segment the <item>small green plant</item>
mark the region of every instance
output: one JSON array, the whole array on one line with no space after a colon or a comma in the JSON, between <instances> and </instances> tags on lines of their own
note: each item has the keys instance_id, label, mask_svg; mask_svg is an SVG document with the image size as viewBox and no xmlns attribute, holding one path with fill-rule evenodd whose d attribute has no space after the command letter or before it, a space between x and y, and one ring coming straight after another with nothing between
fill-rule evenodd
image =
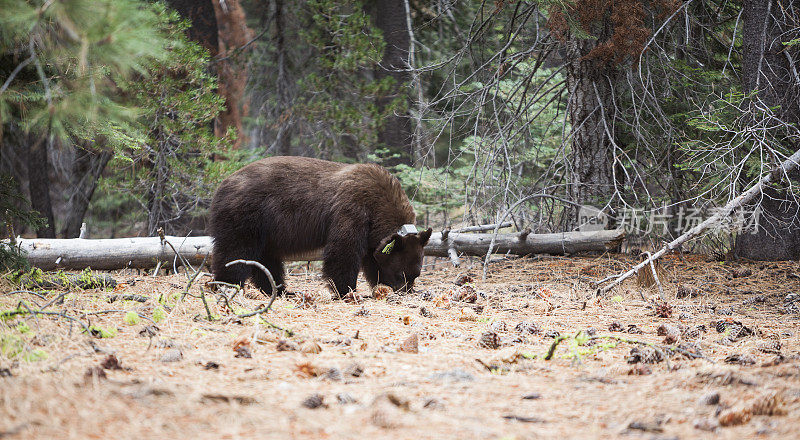
<instances>
[{"instance_id":1,"label":"small green plant","mask_svg":"<svg viewBox=\"0 0 800 440\"><path fill-rule=\"evenodd\" d=\"M166 318L166 314L163 308L159 306L154 310L153 315L153 320L156 324L157 323L165 319Z\"/></svg>"},{"instance_id":2,"label":"small green plant","mask_svg":"<svg viewBox=\"0 0 800 440\"><path fill-rule=\"evenodd\" d=\"M41 349L36 349L23 353L22 358L27 362L37 362L41 360L46 360L49 356L47 352Z\"/></svg>"},{"instance_id":3,"label":"small green plant","mask_svg":"<svg viewBox=\"0 0 800 440\"><path fill-rule=\"evenodd\" d=\"M46 359L48 358L48 353L41 349L28 350L25 341L21 336L9 333L5 333L0 335L0 354L9 359L14 359L19 358L27 362L34 362Z\"/></svg>"},{"instance_id":4,"label":"small green plant","mask_svg":"<svg viewBox=\"0 0 800 440\"><path fill-rule=\"evenodd\" d=\"M91 335L96 337L103 338L112 338L116 336L118 331L114 328L110 328L106 329L100 326L90 325L88 328Z\"/></svg>"},{"instance_id":5,"label":"small green plant","mask_svg":"<svg viewBox=\"0 0 800 440\"><path fill-rule=\"evenodd\" d=\"M24 322L21 322L15 327L19 332L23 334L28 333L32 330L31 329L27 323L23 321Z\"/></svg>"},{"instance_id":6,"label":"small green plant","mask_svg":"<svg viewBox=\"0 0 800 440\"><path fill-rule=\"evenodd\" d=\"M158 301L162 306L171 307L175 305L181 297L183 295L180 293L173 293L169 294L162 294L159 296Z\"/></svg>"},{"instance_id":7,"label":"small green plant","mask_svg":"<svg viewBox=\"0 0 800 440\"><path fill-rule=\"evenodd\" d=\"M132 311L128 311L125 315L123 319L123 322L128 325L135 325L139 323L140 322L140 318L138 314L137 313Z\"/></svg>"},{"instance_id":8,"label":"small green plant","mask_svg":"<svg viewBox=\"0 0 800 440\"><path fill-rule=\"evenodd\" d=\"M44 272L40 269L35 267L23 270L18 270L9 274L7 277L8 280L24 288L28 289L40 287L44 280Z\"/></svg>"},{"instance_id":9,"label":"small green plant","mask_svg":"<svg viewBox=\"0 0 800 440\"><path fill-rule=\"evenodd\" d=\"M570 352L562 356L565 358L579 359L587 355L594 354L614 348L617 346L617 341L612 339L593 339L585 331L579 331L575 336L571 337L570 344ZM589 346L588 343L593 340L595 340L593 344Z\"/></svg>"},{"instance_id":10,"label":"small green plant","mask_svg":"<svg viewBox=\"0 0 800 440\"><path fill-rule=\"evenodd\" d=\"M8 333L3 333L5 334L0 334L0 354L4 355L7 359L13 359L23 351L24 347L24 342L21 336Z\"/></svg>"},{"instance_id":11,"label":"small green plant","mask_svg":"<svg viewBox=\"0 0 800 440\"><path fill-rule=\"evenodd\" d=\"M7 321L14 318L17 314L17 310L3 310L5 311L0 311L0 321Z\"/></svg>"}]
</instances>

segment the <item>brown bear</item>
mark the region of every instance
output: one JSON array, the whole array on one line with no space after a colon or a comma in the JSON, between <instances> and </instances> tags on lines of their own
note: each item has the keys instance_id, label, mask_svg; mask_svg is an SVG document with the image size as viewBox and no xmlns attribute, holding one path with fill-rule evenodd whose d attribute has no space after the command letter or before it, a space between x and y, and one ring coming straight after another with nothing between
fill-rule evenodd
<instances>
[{"instance_id":1,"label":"brown bear","mask_svg":"<svg viewBox=\"0 0 800 440\"><path fill-rule=\"evenodd\" d=\"M215 194L211 205L209 226L214 242L212 269L216 280L241 285L249 278L265 293L271 294L272 289L268 279L259 269L239 264L226 267L226 263L237 259L256 260L269 270L277 286L284 283L283 260L287 257L323 248L323 274L336 294L343 295L356 288L357 277L360 269L372 287L379 283L401 290L413 287L414 280L420 275L424 247L431 235L431 229L419 233L414 226L415 213L398 180L382 167L374 164L345 164L304 157L269 157L247 165L224 180Z\"/></svg>"}]
</instances>

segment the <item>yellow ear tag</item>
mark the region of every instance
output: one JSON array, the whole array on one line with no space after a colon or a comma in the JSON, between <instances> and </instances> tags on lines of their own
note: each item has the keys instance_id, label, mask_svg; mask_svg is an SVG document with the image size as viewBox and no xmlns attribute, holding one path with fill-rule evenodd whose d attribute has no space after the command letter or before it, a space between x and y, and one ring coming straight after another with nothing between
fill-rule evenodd
<instances>
[{"instance_id":1,"label":"yellow ear tag","mask_svg":"<svg viewBox=\"0 0 800 440\"><path fill-rule=\"evenodd\" d=\"M387 244L383 249L382 252L384 254L390 254L395 244L395 240L393 240Z\"/></svg>"}]
</instances>

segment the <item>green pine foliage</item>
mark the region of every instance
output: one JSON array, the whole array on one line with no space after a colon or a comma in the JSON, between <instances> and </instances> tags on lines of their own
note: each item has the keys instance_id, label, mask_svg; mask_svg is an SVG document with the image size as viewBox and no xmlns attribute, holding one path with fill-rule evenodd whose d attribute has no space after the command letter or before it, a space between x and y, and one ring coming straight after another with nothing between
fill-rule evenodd
<instances>
[{"instance_id":1,"label":"green pine foliage","mask_svg":"<svg viewBox=\"0 0 800 440\"><path fill-rule=\"evenodd\" d=\"M385 46L381 33L365 10L365 2L361 0L309 0L301 2L285 2L283 13L286 17L284 55L273 37L255 43L250 82L255 107L267 110L249 121L249 125L266 127L268 131L277 132L281 126L291 126L293 135L292 144L296 151L342 161L362 160L375 150L379 128L387 115L404 111L405 99L398 96L381 110L376 103L377 98L386 97L391 93L395 80L390 77L375 80L373 72L378 68ZM278 91L282 86L288 96L289 103L283 103ZM261 10L266 7L259 3L252 5L252 10ZM286 73L282 73L278 60L281 56Z\"/></svg>"},{"instance_id":2,"label":"green pine foliage","mask_svg":"<svg viewBox=\"0 0 800 440\"><path fill-rule=\"evenodd\" d=\"M378 128L386 116L396 111L402 111L402 99L395 99L393 103L380 111L375 102L375 97L388 95L395 80L389 77L378 80L362 75L363 71L377 68L385 45L379 30L373 26L369 17L364 11L362 2L355 0L340 1L334 0L308 0L306 4L306 27L300 29L299 35L305 45L313 52L316 68L305 75L297 82L301 93L293 110L309 124L316 125L320 127L311 141L324 155L345 158L341 148L337 148L338 143L347 142L357 145L374 145L377 141Z\"/></svg>"},{"instance_id":3,"label":"green pine foliage","mask_svg":"<svg viewBox=\"0 0 800 440\"><path fill-rule=\"evenodd\" d=\"M111 227L113 236L119 223L133 224L142 219L182 219L201 214L216 181L242 164L239 160L214 161L214 155L225 155L230 138L217 139L212 132L213 120L223 108L224 101L218 94L212 63L206 51L186 38L187 23L163 4L134 0L75 0L68 2L0 0L0 78L8 78L5 90L0 93L0 121L18 127L25 132L48 133L66 146L85 144L97 149L112 149L114 154L88 211L92 222L98 230ZM22 213L3 206L1 211L20 220ZM2 184L2 190L15 187Z\"/></svg>"},{"instance_id":4,"label":"green pine foliage","mask_svg":"<svg viewBox=\"0 0 800 440\"><path fill-rule=\"evenodd\" d=\"M173 223L178 224L193 215L201 215L209 200L218 181L232 170L242 165L233 155L227 160L214 161L215 157L228 153L232 134L223 138L215 137L212 129L214 119L224 107L224 99L216 93L218 80L208 71L211 61L206 50L186 37L188 22L181 20L177 13L157 4L153 7L161 22L161 28L169 42L165 47L167 56L153 60L142 74L120 83L120 89L141 112L137 120L138 130L144 134L139 141L127 144L109 165L113 173L104 179L93 214L101 218L120 208L131 215L128 220L144 220L147 213L151 216L150 226L167 226L168 232ZM132 209L137 205L146 208L142 210Z\"/></svg>"},{"instance_id":5,"label":"green pine foliage","mask_svg":"<svg viewBox=\"0 0 800 440\"><path fill-rule=\"evenodd\" d=\"M167 35L160 31L160 17L151 5L139 0L74 0L67 2L11 0L1 0L0 8L0 78L7 78L8 86L0 95L0 121L15 121L26 131L46 131L61 139L91 139L100 134L113 143L125 143L135 131L131 125L139 113L118 92L118 80L145 73L150 62L166 56Z\"/></svg>"},{"instance_id":6,"label":"green pine foliage","mask_svg":"<svg viewBox=\"0 0 800 440\"><path fill-rule=\"evenodd\" d=\"M144 142L146 131L141 123L142 110L120 86L135 78L144 78L149 74L151 64L166 60L171 37L164 26L164 7L140 0L72 0L68 2L36 0L0 0L0 91L0 142L4 131L50 137L60 142L52 143L69 149L74 145L85 145L100 149L113 149L118 152ZM31 215L21 208L28 204L18 201L22 196L16 192L16 182L3 180L0 187L3 192L9 192L0 209L5 224L13 220L19 224L33 225ZM19 146L9 142L2 148L26 148L24 140ZM14 207L5 206L6 201Z\"/></svg>"},{"instance_id":7,"label":"green pine foliage","mask_svg":"<svg viewBox=\"0 0 800 440\"><path fill-rule=\"evenodd\" d=\"M0 237L6 237L10 240L8 244L0 243L0 272L23 270L29 269L29 265L21 251L14 243L15 235L12 225L16 222L34 227L41 225L43 221L36 212L26 209L26 200L17 190L15 181L10 176L0 173L0 226L6 230L0 233Z\"/></svg>"}]
</instances>

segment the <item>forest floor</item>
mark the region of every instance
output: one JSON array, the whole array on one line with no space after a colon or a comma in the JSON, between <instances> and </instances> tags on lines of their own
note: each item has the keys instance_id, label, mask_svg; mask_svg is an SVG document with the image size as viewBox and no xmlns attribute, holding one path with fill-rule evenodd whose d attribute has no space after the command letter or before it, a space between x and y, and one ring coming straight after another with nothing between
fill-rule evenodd
<instances>
[{"instance_id":1,"label":"forest floor","mask_svg":"<svg viewBox=\"0 0 800 440\"><path fill-rule=\"evenodd\" d=\"M207 295L208 313L199 294L208 278L198 278L181 301L188 280L184 274L154 277L128 270L110 273L120 283L113 289L71 290L44 310L62 313L94 327L95 338L82 331L81 326L60 315L13 315L0 320L0 438L190 438L194 439L263 438L470 438L493 439L558 438L797 438L800 428L800 313L800 262L720 263L695 254L664 258L664 288L669 307L654 307L657 290L639 288L633 279L604 297L594 298L591 282L628 269L637 259L623 255L526 258L493 263L484 282L481 266L454 268L442 261L424 271L413 294L374 299L362 279L358 288L364 299L360 304L329 300L322 292L318 272L296 264L288 277L289 290L299 294L278 299L266 315L233 320L230 308L239 313L259 308L266 301L251 288L224 307L212 293ZM21 299L35 311L65 291L47 294L11 293L18 287L5 280L0 286L0 311L15 311ZM139 301L108 301L112 295L140 295ZM558 340L551 360L544 358Z\"/></svg>"}]
</instances>

